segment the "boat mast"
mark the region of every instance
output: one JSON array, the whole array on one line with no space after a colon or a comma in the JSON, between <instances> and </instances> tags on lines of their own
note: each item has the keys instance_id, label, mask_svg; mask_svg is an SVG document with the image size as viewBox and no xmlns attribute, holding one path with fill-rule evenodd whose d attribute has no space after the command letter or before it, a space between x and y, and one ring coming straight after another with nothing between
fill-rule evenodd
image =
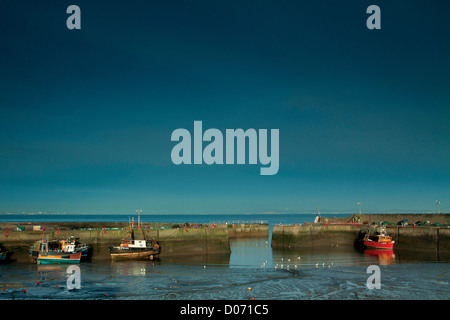
<instances>
[{"instance_id":1,"label":"boat mast","mask_svg":"<svg viewBox=\"0 0 450 320\"><path fill-rule=\"evenodd\" d=\"M138 227L142 226L141 225L140 219L140 215L142 211L143 210L139 209L137 210L136 211L137 215L138 213Z\"/></svg>"}]
</instances>

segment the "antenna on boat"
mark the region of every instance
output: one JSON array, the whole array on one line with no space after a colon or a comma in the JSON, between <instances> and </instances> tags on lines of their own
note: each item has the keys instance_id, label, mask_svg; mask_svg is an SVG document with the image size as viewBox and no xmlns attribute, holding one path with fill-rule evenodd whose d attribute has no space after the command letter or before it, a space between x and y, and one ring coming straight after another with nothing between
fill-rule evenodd
<instances>
[{"instance_id":1,"label":"antenna on boat","mask_svg":"<svg viewBox=\"0 0 450 320\"><path fill-rule=\"evenodd\" d=\"M138 213L138 227L142 226L141 225L140 219L140 215L142 212L141 208L140 210L139 208L138 210L136 210L137 215Z\"/></svg>"},{"instance_id":2,"label":"antenna on boat","mask_svg":"<svg viewBox=\"0 0 450 320\"><path fill-rule=\"evenodd\" d=\"M357 204L359 207L359 217L360 221L362 219L362 215L361 204L362 206L361 202L358 202Z\"/></svg>"}]
</instances>

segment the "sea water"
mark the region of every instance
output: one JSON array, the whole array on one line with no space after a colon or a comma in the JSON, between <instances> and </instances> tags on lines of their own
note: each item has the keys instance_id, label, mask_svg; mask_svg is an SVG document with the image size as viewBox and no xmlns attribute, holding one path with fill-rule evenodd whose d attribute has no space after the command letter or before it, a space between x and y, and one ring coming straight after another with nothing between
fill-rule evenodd
<instances>
[{"instance_id":1,"label":"sea water","mask_svg":"<svg viewBox=\"0 0 450 320\"><path fill-rule=\"evenodd\" d=\"M350 247L335 247L316 249L270 248L270 233L268 238L235 239L230 241L231 255L210 255L164 259L157 261L105 262L84 262L80 264L80 289L71 289L67 281L70 276L67 269L68 265L40 265L16 262L0 265L0 299L74 299L89 300L98 299L181 300L219 300L223 299L238 300L280 300L315 299L321 300L338 299L373 299L377 300L432 299L448 300L450 296L450 266L447 259L434 253L399 252L395 250L393 255L370 255ZM185 215L141 216L142 222L194 223L264 221L269 222L269 231L274 224L300 224L314 219L312 215L274 215ZM128 222L129 216L47 215L31 216L17 215L2 215L0 221L109 221ZM379 265L381 289L369 289L367 282L371 274L366 271L370 265Z\"/></svg>"}]
</instances>

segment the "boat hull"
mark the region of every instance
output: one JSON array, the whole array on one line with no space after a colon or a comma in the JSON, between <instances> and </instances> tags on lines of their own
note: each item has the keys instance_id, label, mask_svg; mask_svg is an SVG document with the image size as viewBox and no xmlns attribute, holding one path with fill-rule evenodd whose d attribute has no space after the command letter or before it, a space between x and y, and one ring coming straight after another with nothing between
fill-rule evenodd
<instances>
[{"instance_id":1,"label":"boat hull","mask_svg":"<svg viewBox=\"0 0 450 320\"><path fill-rule=\"evenodd\" d=\"M39 258L46 263L67 263L64 261L67 259L71 260L71 258L67 255L74 255L81 254L81 261L90 260L92 254L91 245L82 244L78 245L70 250L66 251L66 249L61 247L61 240L53 240L49 241L45 240L46 241L37 241L33 244L29 250L29 255L35 264ZM43 244L46 244L50 249L47 255L42 248ZM57 256L65 256L59 259L62 261L57 261L58 259L51 256ZM67 241L66 241L66 244L73 244ZM72 258L72 259L77 260L77 258ZM72 263L70 260L68 263ZM55 260L56 262L52 262Z\"/></svg>"},{"instance_id":2,"label":"boat hull","mask_svg":"<svg viewBox=\"0 0 450 320\"><path fill-rule=\"evenodd\" d=\"M6 263L10 261L10 258L12 254L12 252L6 251L2 252L0 252L0 263Z\"/></svg>"},{"instance_id":3,"label":"boat hull","mask_svg":"<svg viewBox=\"0 0 450 320\"><path fill-rule=\"evenodd\" d=\"M76 248L75 253L81 252L81 261L87 261L91 260L92 252L90 245L85 247L80 248Z\"/></svg>"},{"instance_id":4,"label":"boat hull","mask_svg":"<svg viewBox=\"0 0 450 320\"><path fill-rule=\"evenodd\" d=\"M392 250L395 242L394 241L386 242L380 242L367 240L363 240L363 244L368 248L375 249L388 250Z\"/></svg>"},{"instance_id":5,"label":"boat hull","mask_svg":"<svg viewBox=\"0 0 450 320\"><path fill-rule=\"evenodd\" d=\"M76 263L80 263L81 259L81 252L77 253L69 254L55 254L41 255L40 253L37 259L37 264L62 264L67 263L71 264Z\"/></svg>"},{"instance_id":6,"label":"boat hull","mask_svg":"<svg viewBox=\"0 0 450 320\"><path fill-rule=\"evenodd\" d=\"M112 261L127 260L145 260L152 259L154 255L158 254L159 252L158 250L154 249L149 249L151 250L133 251L124 250L112 252L110 253Z\"/></svg>"}]
</instances>

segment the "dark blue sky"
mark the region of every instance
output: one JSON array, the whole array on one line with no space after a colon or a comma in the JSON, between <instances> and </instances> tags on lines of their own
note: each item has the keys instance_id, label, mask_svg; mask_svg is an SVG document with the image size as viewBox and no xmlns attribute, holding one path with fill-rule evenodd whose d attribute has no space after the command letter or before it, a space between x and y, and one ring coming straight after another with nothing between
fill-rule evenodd
<instances>
[{"instance_id":1,"label":"dark blue sky","mask_svg":"<svg viewBox=\"0 0 450 320\"><path fill-rule=\"evenodd\" d=\"M313 212L318 205L322 211L358 212L357 202L361 202L363 211L437 211L435 200L441 201L441 211L450 212L450 42L449 1L74 1L1 1L0 11L0 212L132 213L139 208L146 214L167 213L208 213ZM203 128L280 129L280 170L275 176L260 176L259 165L174 165L171 160L171 133L179 127L193 131L194 120L203 120ZM81 30L68 30L66 9L71 3L81 7ZM368 30L366 9L372 3L381 7L381 30Z\"/></svg>"}]
</instances>

